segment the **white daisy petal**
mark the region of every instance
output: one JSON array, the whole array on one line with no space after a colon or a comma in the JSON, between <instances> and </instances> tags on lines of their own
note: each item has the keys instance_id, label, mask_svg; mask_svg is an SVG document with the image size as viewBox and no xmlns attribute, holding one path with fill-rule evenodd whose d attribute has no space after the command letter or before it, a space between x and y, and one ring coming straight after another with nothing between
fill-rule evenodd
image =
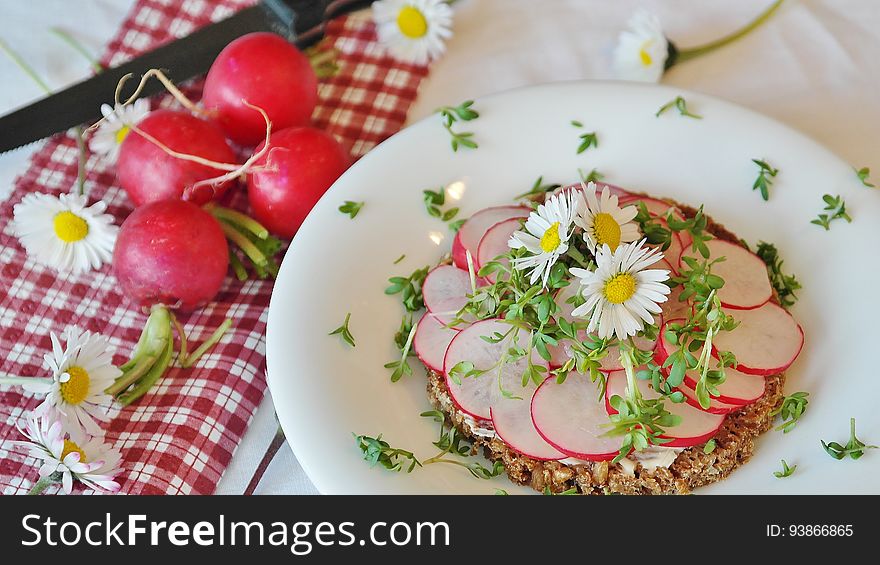
<instances>
[{"instance_id":1,"label":"white daisy petal","mask_svg":"<svg viewBox=\"0 0 880 565\"><path fill-rule=\"evenodd\" d=\"M508 242L509 247L516 249L525 248L528 254L514 259L511 264L516 270L530 270L530 282L535 285L539 278L546 289L552 266L558 261L559 257L568 251L568 241L573 232L572 227L577 206L575 195L570 191L549 197L547 201L530 214L524 224L525 231L516 231Z\"/></svg>"},{"instance_id":2,"label":"white daisy petal","mask_svg":"<svg viewBox=\"0 0 880 565\"><path fill-rule=\"evenodd\" d=\"M664 72L669 49L669 44L663 32L659 20L655 15L640 10L634 14L629 23L629 29L621 33L614 54L613 67L618 78L625 80L651 82L659 82Z\"/></svg>"},{"instance_id":3,"label":"white daisy petal","mask_svg":"<svg viewBox=\"0 0 880 565\"><path fill-rule=\"evenodd\" d=\"M602 246L609 246L610 251L614 251L620 245L634 240L633 233L638 234L638 228L632 221L636 213L634 207L628 206L624 212L618 205L618 197L611 194L609 189L606 185L597 199L597 188L595 183L591 182L583 186L578 192L580 203L574 223L583 230L583 238L591 252L595 255Z\"/></svg>"},{"instance_id":4,"label":"white daisy petal","mask_svg":"<svg viewBox=\"0 0 880 565\"><path fill-rule=\"evenodd\" d=\"M440 57L445 51L445 41L452 36L451 26L453 12L449 5L442 0L378 0L372 4L372 16L376 26L379 42L396 58L419 65L424 65Z\"/></svg>"}]
</instances>

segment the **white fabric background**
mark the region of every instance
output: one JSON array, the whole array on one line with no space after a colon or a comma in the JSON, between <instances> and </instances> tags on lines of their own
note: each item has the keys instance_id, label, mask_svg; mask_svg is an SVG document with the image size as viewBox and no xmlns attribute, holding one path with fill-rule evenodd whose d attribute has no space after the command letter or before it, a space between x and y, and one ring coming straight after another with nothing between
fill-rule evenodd
<instances>
[{"instance_id":1,"label":"white fabric background","mask_svg":"<svg viewBox=\"0 0 880 565\"><path fill-rule=\"evenodd\" d=\"M772 20L754 34L713 54L675 67L663 82L719 96L769 115L819 140L853 165L872 167L875 180L880 180L880 95L880 4L875 0L788 0ZM435 64L410 115L411 121L425 116L438 106L518 86L559 80L612 78L609 62L611 49L619 31L638 6L658 13L667 35L680 47L689 47L720 37L748 21L769 4L771 0L534 0L461 0L456 3L454 35L445 57ZM31 62L53 87L61 87L89 74L88 64L44 31L56 24L64 27L96 52L113 34L132 2L128 0L67 1L63 0L36 0L29 2L3 2L0 36ZM218 487L218 494L237 494L244 490L277 429L270 399L267 395ZM315 492L286 443L273 461L255 493L302 494ZM0 57L0 114L41 96L39 89L28 82L11 63ZM0 156L0 199L6 196L15 176L24 170L33 147Z\"/></svg>"}]
</instances>

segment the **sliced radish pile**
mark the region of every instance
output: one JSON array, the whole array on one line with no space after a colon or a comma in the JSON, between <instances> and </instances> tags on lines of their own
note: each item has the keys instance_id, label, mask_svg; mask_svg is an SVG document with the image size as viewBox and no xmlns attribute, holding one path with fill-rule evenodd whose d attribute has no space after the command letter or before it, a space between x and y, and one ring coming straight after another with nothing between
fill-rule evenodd
<instances>
[{"instance_id":1,"label":"sliced radish pile","mask_svg":"<svg viewBox=\"0 0 880 565\"><path fill-rule=\"evenodd\" d=\"M761 306L770 300L772 291L765 263L755 254L738 245L719 239L714 239L706 242L710 255L709 259L726 258L711 266L712 273L724 279L725 285L717 292L723 306L733 309L753 309ZM684 265L684 257L689 256L701 259L703 257L689 249L682 256L680 264Z\"/></svg>"},{"instance_id":2,"label":"sliced radish pile","mask_svg":"<svg viewBox=\"0 0 880 565\"><path fill-rule=\"evenodd\" d=\"M453 338L458 334L459 330L448 328L443 321L428 311L423 316L417 326L413 341L413 348L420 360L432 370L443 373L445 353Z\"/></svg>"},{"instance_id":3,"label":"sliced radish pile","mask_svg":"<svg viewBox=\"0 0 880 565\"><path fill-rule=\"evenodd\" d=\"M598 388L588 377L572 372L562 384L557 383L555 377L549 377L539 386L532 399L531 406L531 414L533 422L541 437L555 448L569 456L584 460L600 461L613 459L617 455L622 439L613 437L603 437L609 420L602 401L597 396Z\"/></svg>"},{"instance_id":4,"label":"sliced radish pile","mask_svg":"<svg viewBox=\"0 0 880 565\"><path fill-rule=\"evenodd\" d=\"M497 223L488 230L480 241L475 259L476 264L475 267L478 270L487 263L510 251L508 243L512 234L522 227L521 218L512 218L507 220ZM485 277L490 283L494 283L496 279L495 272ZM508 262L507 258L500 261L506 265Z\"/></svg>"},{"instance_id":5,"label":"sliced radish pile","mask_svg":"<svg viewBox=\"0 0 880 565\"><path fill-rule=\"evenodd\" d=\"M742 408L742 405L728 404L720 401L715 398L710 398L709 408L704 410L698 402L695 390L684 384L676 389L681 392L685 397L685 402L692 407L711 414L723 415L728 414Z\"/></svg>"},{"instance_id":6,"label":"sliced radish pile","mask_svg":"<svg viewBox=\"0 0 880 565\"><path fill-rule=\"evenodd\" d=\"M802 349L804 341L803 330L787 311L775 303L769 302L757 309L728 311L741 324L731 332L720 332L714 341L715 350L732 352L736 356L738 370L751 375L771 376L782 372L792 364Z\"/></svg>"},{"instance_id":7,"label":"sliced radish pile","mask_svg":"<svg viewBox=\"0 0 880 565\"><path fill-rule=\"evenodd\" d=\"M492 423L495 431L502 440L514 449L525 456L540 460L555 460L564 458L565 454L556 449L540 436L532 420L531 413L531 400L536 387L530 382L530 386L519 395L523 399L515 399L501 398L494 403L491 408Z\"/></svg>"},{"instance_id":8,"label":"sliced radish pile","mask_svg":"<svg viewBox=\"0 0 880 565\"><path fill-rule=\"evenodd\" d=\"M427 310L435 314L443 321L448 323L455 315L468 301L467 295L472 293L469 272L450 265L440 265L428 273L422 286L423 297Z\"/></svg>"},{"instance_id":9,"label":"sliced radish pile","mask_svg":"<svg viewBox=\"0 0 880 565\"><path fill-rule=\"evenodd\" d=\"M488 372L478 376L462 378L459 385L450 376L451 369L460 362L465 361L472 363L476 369L487 370L496 366L506 351L513 346L528 347L528 333L523 330L516 330L509 338L498 343L489 343L482 337L491 337L497 332L504 335L512 326L496 319L490 319L477 322L461 331L453 338L446 351L444 362L444 373L447 386L452 397L458 407L474 418L486 420L491 419L490 406L503 397L500 387L518 396L531 393L522 387L522 376L527 367L527 358L501 364L499 378L499 368L495 368ZM533 364L546 366L545 361L535 354L532 359Z\"/></svg>"},{"instance_id":10,"label":"sliced radish pile","mask_svg":"<svg viewBox=\"0 0 880 565\"><path fill-rule=\"evenodd\" d=\"M675 403L666 399L664 406L666 410L682 419L678 425L666 428L663 436L673 440L662 445L668 447L688 447L704 443L716 433L724 421L723 415L709 413L693 407L685 403ZM625 397L627 383L625 372L619 371L610 374L607 379L606 396L609 412L614 413L610 406L610 398L615 395ZM649 381L637 379L636 383L643 397L652 400L662 397L650 387Z\"/></svg>"},{"instance_id":11,"label":"sliced radish pile","mask_svg":"<svg viewBox=\"0 0 880 565\"><path fill-rule=\"evenodd\" d=\"M532 209L522 206L501 206L483 209L471 216L460 228L453 242L452 251L453 260L456 266L467 271L466 251L470 251L473 260L476 261L477 252L480 241L488 229L499 222L513 218L526 218Z\"/></svg>"},{"instance_id":12,"label":"sliced radish pile","mask_svg":"<svg viewBox=\"0 0 880 565\"><path fill-rule=\"evenodd\" d=\"M754 402L764 394L766 383L764 377L746 374L728 366L725 370L725 381L716 387L720 395L713 397L722 403L732 405L745 405ZM685 372L684 383L688 388L695 390L700 376L696 371L690 370Z\"/></svg>"}]
</instances>

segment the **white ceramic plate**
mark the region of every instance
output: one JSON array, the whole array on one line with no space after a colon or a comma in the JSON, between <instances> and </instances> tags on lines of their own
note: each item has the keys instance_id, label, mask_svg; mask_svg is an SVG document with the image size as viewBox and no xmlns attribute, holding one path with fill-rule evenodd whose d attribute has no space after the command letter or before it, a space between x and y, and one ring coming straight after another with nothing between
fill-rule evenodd
<instances>
[{"instance_id":1,"label":"white ceramic plate","mask_svg":"<svg viewBox=\"0 0 880 565\"><path fill-rule=\"evenodd\" d=\"M267 334L268 380L283 429L305 471L321 493L493 493L495 487L526 493L502 477L489 482L472 478L465 470L449 465L432 465L409 474L387 472L364 463L351 433L378 435L425 458L434 454L435 424L418 416L428 408L422 368L413 360L415 374L393 385L383 364L396 357L392 338L403 314L398 298L384 295L388 277L436 263L450 248L452 236L443 223L425 213L421 190L453 185L448 203L461 206L462 218L486 206L510 203L541 175L548 181L564 183L578 180L577 169L602 171L608 182L695 205L704 203L708 213L749 242L764 240L777 244L787 270L795 273L804 286L793 312L805 329L807 346L788 374L786 392L810 391L809 411L792 433L771 432L762 437L751 461L724 480L699 493L880 493L880 451L871 452L859 461L835 461L822 450L819 439L847 442L850 416L857 417L860 438L880 444L880 412L877 408L878 290L877 246L880 191L862 187L850 166L817 143L777 122L722 100L669 87L609 83L581 82L544 85L491 96L475 102L480 118L456 127L473 133L480 148L453 153L439 117L434 115L395 135L357 162L325 195L306 220L286 254L272 297ZM822 194L842 194L855 221L836 221L829 233L809 222L823 209ZM751 158L765 158L779 170L767 203L751 187L758 171ZM674 110L655 118L658 107L683 94L691 110L704 116L700 121L679 116ZM339 326L348 311L357 348L351 348L326 333ZM600 146L576 156L579 133L596 130ZM336 210L345 199L367 202L354 221ZM799 467L793 476L780 480L773 476L782 459ZM579 131L569 122L580 119L587 129ZM399 265L392 264L402 253L407 256Z\"/></svg>"}]
</instances>

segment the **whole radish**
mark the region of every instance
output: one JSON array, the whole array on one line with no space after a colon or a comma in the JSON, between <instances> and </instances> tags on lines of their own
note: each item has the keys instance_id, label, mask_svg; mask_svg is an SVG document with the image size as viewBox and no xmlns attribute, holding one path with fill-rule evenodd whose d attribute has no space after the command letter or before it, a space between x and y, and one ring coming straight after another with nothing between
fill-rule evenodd
<instances>
[{"instance_id":1,"label":"whole radish","mask_svg":"<svg viewBox=\"0 0 880 565\"><path fill-rule=\"evenodd\" d=\"M195 190L190 190L194 183L223 175L225 171L171 155L160 147L135 131L130 131L121 145L117 166L117 179L136 206L167 199L186 199L201 204L220 197L228 187L228 182L213 186L201 186ZM163 109L151 113L138 124L138 128L176 152L197 156L214 162L232 164L236 163L236 157L226 140L222 131L214 124L185 112Z\"/></svg>"},{"instance_id":2,"label":"whole radish","mask_svg":"<svg viewBox=\"0 0 880 565\"><path fill-rule=\"evenodd\" d=\"M173 362L174 354L173 328L177 329L180 345L177 358L181 366L188 367L221 338L232 323L227 319L192 355L187 352L187 338L173 314L174 310L187 311L203 306L215 298L222 285L229 265L229 255L226 240L218 220L198 206L189 202L172 199L147 204L135 210L122 224L116 242L113 259L113 271L123 292L140 307L149 308L150 314L131 359L121 366L122 374L106 391L124 405L132 403L148 391Z\"/></svg>"},{"instance_id":3,"label":"whole radish","mask_svg":"<svg viewBox=\"0 0 880 565\"><path fill-rule=\"evenodd\" d=\"M317 101L317 78L307 57L280 36L266 32L256 32L238 38L222 50L210 68L205 82L202 100L204 107L215 114L215 118L229 138L242 145L253 146L265 137L265 122L259 113L245 103L260 107L266 112L276 131L287 127L308 124Z\"/></svg>"},{"instance_id":4,"label":"whole radish","mask_svg":"<svg viewBox=\"0 0 880 565\"><path fill-rule=\"evenodd\" d=\"M318 200L349 166L350 158L342 146L329 134L311 127L299 127L276 131L270 136L268 153L256 165L257 171L248 174L248 197L255 218L271 232L286 238L292 237Z\"/></svg>"}]
</instances>

